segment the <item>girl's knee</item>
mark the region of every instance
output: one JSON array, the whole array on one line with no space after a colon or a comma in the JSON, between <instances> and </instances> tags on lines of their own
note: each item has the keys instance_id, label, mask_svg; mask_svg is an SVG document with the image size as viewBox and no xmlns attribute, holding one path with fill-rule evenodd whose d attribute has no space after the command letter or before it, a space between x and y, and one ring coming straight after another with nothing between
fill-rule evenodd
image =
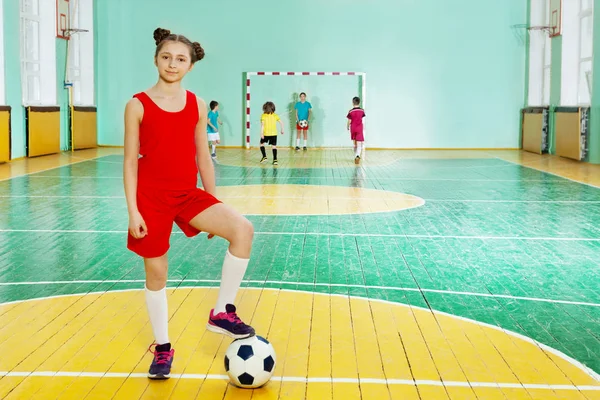
<instances>
[{"instance_id":1,"label":"girl's knee","mask_svg":"<svg viewBox=\"0 0 600 400\"><path fill-rule=\"evenodd\" d=\"M251 240L253 237L254 233L254 229L253 225L248 219L244 217L243 220L243 226L242 230L244 234L245 235Z\"/></svg>"},{"instance_id":2,"label":"girl's knee","mask_svg":"<svg viewBox=\"0 0 600 400\"><path fill-rule=\"evenodd\" d=\"M235 241L247 243L253 240L254 233L254 229L253 225L249 220L244 217L242 217L236 230L235 231Z\"/></svg>"},{"instance_id":3,"label":"girl's knee","mask_svg":"<svg viewBox=\"0 0 600 400\"><path fill-rule=\"evenodd\" d=\"M167 282L167 275L166 271L162 272L156 271L148 271L147 269L145 279L146 283L146 287L150 290L157 291L155 290L160 290L166 286Z\"/></svg>"},{"instance_id":4,"label":"girl's knee","mask_svg":"<svg viewBox=\"0 0 600 400\"><path fill-rule=\"evenodd\" d=\"M145 268L146 276L146 281L156 287L158 285L163 285L160 287L164 287L166 285L168 272L168 262L166 256L158 257L159 258L144 259Z\"/></svg>"}]
</instances>

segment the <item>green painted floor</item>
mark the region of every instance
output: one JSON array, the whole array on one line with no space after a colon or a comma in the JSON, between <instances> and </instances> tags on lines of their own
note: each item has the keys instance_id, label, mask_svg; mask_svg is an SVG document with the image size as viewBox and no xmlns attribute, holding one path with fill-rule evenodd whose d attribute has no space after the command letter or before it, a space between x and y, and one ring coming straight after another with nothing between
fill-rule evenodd
<instances>
[{"instance_id":1,"label":"green painted floor","mask_svg":"<svg viewBox=\"0 0 600 400\"><path fill-rule=\"evenodd\" d=\"M399 212L342 216L249 216L257 231L252 255L245 285L294 289L370 297L426 307L492 324L530 337L565 353L600 373L600 295L599 290L600 228L600 189L578 183L496 159L402 159L391 165L375 167L346 167L322 169L246 168L217 165L217 185L272 184L297 184L355 186L407 193L427 200L424 206ZM125 248L127 217L121 176L123 157L111 156L0 182L0 302L55 295L143 287L143 261ZM176 229L171 240L169 286L217 286L226 242L220 239L208 241L204 236L189 240Z\"/></svg>"}]
</instances>

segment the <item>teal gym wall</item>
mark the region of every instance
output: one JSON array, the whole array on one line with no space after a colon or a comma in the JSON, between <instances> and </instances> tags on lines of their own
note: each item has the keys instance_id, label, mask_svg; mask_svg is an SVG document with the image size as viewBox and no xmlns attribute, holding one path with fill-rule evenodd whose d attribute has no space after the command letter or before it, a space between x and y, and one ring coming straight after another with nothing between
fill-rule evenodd
<instances>
[{"instance_id":1,"label":"teal gym wall","mask_svg":"<svg viewBox=\"0 0 600 400\"><path fill-rule=\"evenodd\" d=\"M510 25L526 22L527 2L519 0L465 0L450 2L435 0L382 0L372 4L356 0L281 2L268 6L241 0L229 0L225 6L217 2L167 2L156 0L106 0L96 2L97 102L99 113L99 144L123 145L123 107L134 93L147 89L155 83L157 75L152 59L154 52L153 30L160 26L202 42L207 55L186 78L185 86L208 101L216 98L221 104L221 115L225 122L221 135L224 146L241 146L244 142L244 71L359 71L367 73L367 142L370 147L403 148L519 148L519 109L523 106L525 73L525 49L510 32ZM357 91L357 83L350 81L337 98L330 93L339 83L323 82L308 84L309 99L318 97L320 112L315 112L313 145L336 145L345 141L345 112L350 106L350 95ZM272 85L253 92L253 100L259 104L274 97L284 109L297 85L271 79ZM257 122L259 110L254 106L252 120ZM259 125L254 122L253 143Z\"/></svg>"}]
</instances>

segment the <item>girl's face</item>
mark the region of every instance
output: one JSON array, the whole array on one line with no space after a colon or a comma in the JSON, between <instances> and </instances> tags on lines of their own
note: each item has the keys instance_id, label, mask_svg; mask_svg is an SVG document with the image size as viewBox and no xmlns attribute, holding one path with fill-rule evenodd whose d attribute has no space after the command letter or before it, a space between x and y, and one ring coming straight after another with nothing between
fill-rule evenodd
<instances>
[{"instance_id":1,"label":"girl's face","mask_svg":"<svg viewBox=\"0 0 600 400\"><path fill-rule=\"evenodd\" d=\"M167 82L172 83L182 80L185 75L192 69L191 56L189 47L183 43L170 41L163 45L155 59L155 64L158 69L159 75L161 79Z\"/></svg>"}]
</instances>

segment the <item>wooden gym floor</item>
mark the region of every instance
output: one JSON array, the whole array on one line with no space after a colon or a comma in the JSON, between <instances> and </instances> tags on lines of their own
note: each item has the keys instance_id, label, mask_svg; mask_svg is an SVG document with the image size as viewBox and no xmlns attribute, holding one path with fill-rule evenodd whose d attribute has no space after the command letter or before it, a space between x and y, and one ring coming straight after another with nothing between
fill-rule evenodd
<instances>
[{"instance_id":1,"label":"wooden gym floor","mask_svg":"<svg viewBox=\"0 0 600 400\"><path fill-rule=\"evenodd\" d=\"M600 399L600 371L598 266L600 238L600 167L516 151L368 151L364 162L355 167L349 150L280 151L280 166L258 164L259 150L219 149L216 170L219 197L248 216L257 230L252 257L238 301L240 315L273 343L279 359L273 381L257 391L241 390L227 384L222 358L230 340L204 330L207 314L216 299L221 263L227 245L224 240L188 239L176 228L171 241L169 282L170 334L176 350L172 380L152 383L145 377L152 356L145 351L152 340L142 292L144 276L141 259L125 249L127 215L122 186L122 150L105 148L0 164L0 399L134 399L139 398L216 399Z\"/></svg>"}]
</instances>

